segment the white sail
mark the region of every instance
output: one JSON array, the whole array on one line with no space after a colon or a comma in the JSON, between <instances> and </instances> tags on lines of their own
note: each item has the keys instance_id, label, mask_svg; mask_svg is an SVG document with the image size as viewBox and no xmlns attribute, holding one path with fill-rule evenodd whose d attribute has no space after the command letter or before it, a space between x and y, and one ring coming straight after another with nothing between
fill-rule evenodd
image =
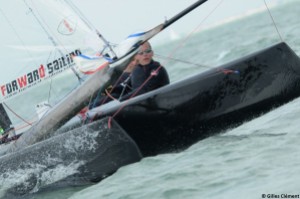
<instances>
[{"instance_id":1,"label":"white sail","mask_svg":"<svg viewBox=\"0 0 300 199\"><path fill-rule=\"evenodd\" d=\"M21 92L34 85L74 66L72 56L82 54L96 55L103 47L104 43L92 29L74 12L64 0L49 0L45 1L33 0L11 0L0 5L0 10L1 42L2 46L0 50L2 57L2 69L0 78L1 98L5 99Z\"/></svg>"},{"instance_id":2,"label":"white sail","mask_svg":"<svg viewBox=\"0 0 300 199\"><path fill-rule=\"evenodd\" d=\"M71 91L79 83L78 79L86 77L84 73L79 72L83 70L77 68L74 61L73 56L83 54L99 56L99 52L106 48L106 44L95 31L76 11L66 0L49 0L45 1L35 0L11 0L9 1L0 3L0 17L1 35L0 40L1 46L0 50L1 56L0 91L0 102L7 104L12 110L6 109L14 122L22 123L29 127L38 118L35 112L35 107L38 103L51 100L55 97L52 91L56 91L67 90L66 87ZM107 60L101 58L100 65L107 64ZM71 72L75 69L77 77Z\"/></svg>"}]
</instances>

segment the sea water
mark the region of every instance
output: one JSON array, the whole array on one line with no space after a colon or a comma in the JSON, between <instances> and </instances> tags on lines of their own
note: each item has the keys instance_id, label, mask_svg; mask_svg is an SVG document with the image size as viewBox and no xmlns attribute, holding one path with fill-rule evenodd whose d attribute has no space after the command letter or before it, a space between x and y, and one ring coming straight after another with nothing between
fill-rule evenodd
<instances>
[{"instance_id":1,"label":"sea water","mask_svg":"<svg viewBox=\"0 0 300 199\"><path fill-rule=\"evenodd\" d=\"M261 116L232 129L225 129L216 135L200 141L182 152L157 155L153 157L144 158L139 162L120 168L116 173L100 182L90 186L55 190L28 196L25 198L46 199L97 199L101 198L110 199L178 199L186 198L191 199L230 199L237 198L250 199L273 198L300 198L300 147L298 139L300 138L300 99L298 98ZM288 4L282 4L271 9L276 27L267 11L248 16L192 35L188 40L183 38L155 48L156 57L167 69L173 82L217 66L281 41L285 41L300 56L300 42L299 38L300 32L300 1L295 1ZM172 56L178 60L161 59L161 55L167 56L171 49L179 48Z\"/></svg>"}]
</instances>

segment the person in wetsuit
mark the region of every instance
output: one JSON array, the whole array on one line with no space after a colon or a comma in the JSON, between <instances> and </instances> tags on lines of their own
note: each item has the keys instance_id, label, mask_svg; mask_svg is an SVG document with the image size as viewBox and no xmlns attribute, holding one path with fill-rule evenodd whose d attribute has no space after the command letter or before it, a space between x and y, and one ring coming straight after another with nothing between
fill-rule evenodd
<instances>
[{"instance_id":1,"label":"person in wetsuit","mask_svg":"<svg viewBox=\"0 0 300 199\"><path fill-rule=\"evenodd\" d=\"M132 91L127 94L121 98L121 101L128 99L137 95L140 95L144 93L148 92L166 85L170 83L169 77L167 72L165 68L158 62L153 60L153 51L149 42L146 42L140 46L137 56L139 64L136 66L132 72L131 77L131 83Z\"/></svg>"}]
</instances>

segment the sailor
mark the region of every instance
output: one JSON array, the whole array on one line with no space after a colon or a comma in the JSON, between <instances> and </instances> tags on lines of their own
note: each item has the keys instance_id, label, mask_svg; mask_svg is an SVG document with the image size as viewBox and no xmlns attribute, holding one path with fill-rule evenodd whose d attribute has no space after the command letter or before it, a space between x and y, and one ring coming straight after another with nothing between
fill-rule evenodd
<instances>
[{"instance_id":1,"label":"sailor","mask_svg":"<svg viewBox=\"0 0 300 199\"><path fill-rule=\"evenodd\" d=\"M130 92L126 95L121 98L121 100L125 100L137 95L139 95L148 92L166 85L170 83L168 74L165 68L158 62L153 60L153 57L154 53L149 42L146 42L140 46L137 57L138 59L139 64L134 69L132 72L131 77L131 81L132 91Z\"/></svg>"}]
</instances>

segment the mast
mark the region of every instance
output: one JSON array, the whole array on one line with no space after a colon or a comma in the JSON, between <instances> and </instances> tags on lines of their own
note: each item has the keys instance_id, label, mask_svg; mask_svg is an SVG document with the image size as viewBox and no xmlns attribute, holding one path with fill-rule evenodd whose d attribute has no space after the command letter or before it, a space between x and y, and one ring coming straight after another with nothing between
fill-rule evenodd
<instances>
[{"instance_id":1,"label":"mast","mask_svg":"<svg viewBox=\"0 0 300 199\"><path fill-rule=\"evenodd\" d=\"M166 28L175 22L179 19L181 18L193 10L201 5L207 1L209 0L198 0L198 1L188 7L184 10L179 13L171 18L171 19L166 21L163 26L163 29L162 30Z\"/></svg>"},{"instance_id":2,"label":"mast","mask_svg":"<svg viewBox=\"0 0 300 199\"><path fill-rule=\"evenodd\" d=\"M120 60L137 50L140 45L147 41L166 28L184 16L204 3L209 0L199 0L171 18L170 20L166 20L164 23L160 24L153 28L145 32L143 32L133 36L134 38L135 36L135 40L133 40L137 43L131 42L130 44L132 45L128 49L127 53L124 54L116 58L119 58L114 60L110 63L112 64L119 61Z\"/></svg>"}]
</instances>

